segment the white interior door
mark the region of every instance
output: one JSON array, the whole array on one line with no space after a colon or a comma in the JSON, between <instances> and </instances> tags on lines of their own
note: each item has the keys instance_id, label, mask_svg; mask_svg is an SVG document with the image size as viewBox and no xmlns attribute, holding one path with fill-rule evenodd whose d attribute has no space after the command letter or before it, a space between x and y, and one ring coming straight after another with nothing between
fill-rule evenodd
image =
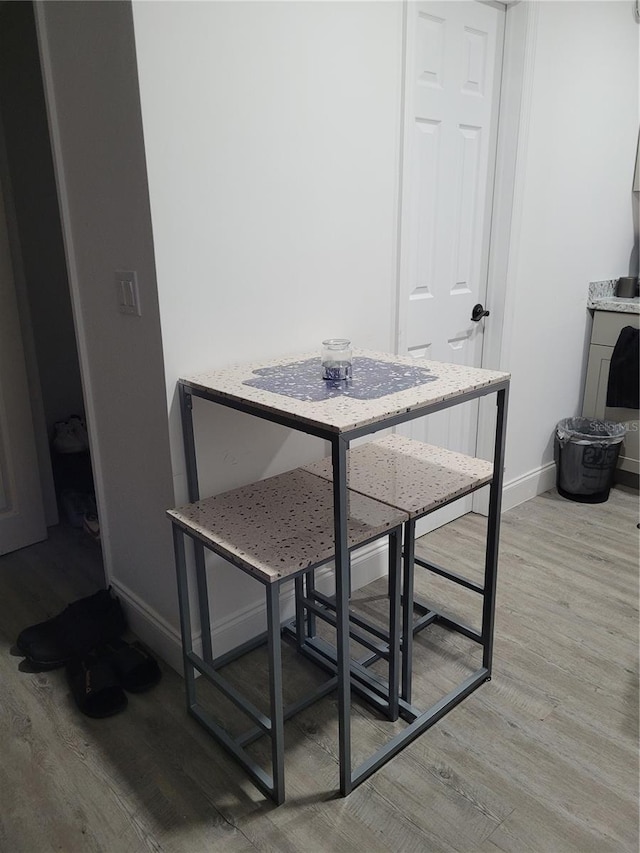
<instances>
[{"instance_id":1,"label":"white interior door","mask_svg":"<svg viewBox=\"0 0 640 853\"><path fill-rule=\"evenodd\" d=\"M399 350L418 359L481 366L485 320L471 321L473 306L485 302L505 13L504 8L470 0L466 2L409 2L407 6L404 141L400 261ZM475 401L408 424L403 431L417 439L475 456L479 407ZM471 510L471 496L427 517L419 528L419 535Z\"/></svg>"},{"instance_id":2,"label":"white interior door","mask_svg":"<svg viewBox=\"0 0 640 853\"><path fill-rule=\"evenodd\" d=\"M4 200L0 184L0 555L45 539L47 535L39 475L22 341L9 245Z\"/></svg>"}]
</instances>

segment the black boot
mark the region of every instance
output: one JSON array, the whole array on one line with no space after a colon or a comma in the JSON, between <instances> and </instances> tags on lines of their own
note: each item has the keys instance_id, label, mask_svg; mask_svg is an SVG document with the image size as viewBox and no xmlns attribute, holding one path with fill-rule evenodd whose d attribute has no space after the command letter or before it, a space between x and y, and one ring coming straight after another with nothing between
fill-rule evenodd
<instances>
[{"instance_id":1,"label":"black boot","mask_svg":"<svg viewBox=\"0 0 640 853\"><path fill-rule=\"evenodd\" d=\"M27 658L29 662L42 669L54 669L62 666L72 659L82 658L97 646L119 637L126 629L126 621L119 600L111 594L110 590L101 590L93 595L74 602L58 615L48 620L23 630L18 637L16 644L18 648Z\"/></svg>"}]
</instances>

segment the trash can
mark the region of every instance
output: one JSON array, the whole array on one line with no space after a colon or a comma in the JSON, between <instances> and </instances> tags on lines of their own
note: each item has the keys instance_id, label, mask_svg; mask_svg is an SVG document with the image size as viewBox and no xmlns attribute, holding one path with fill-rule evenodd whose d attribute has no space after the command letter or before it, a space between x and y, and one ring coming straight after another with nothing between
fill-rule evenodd
<instances>
[{"instance_id":1,"label":"trash can","mask_svg":"<svg viewBox=\"0 0 640 853\"><path fill-rule=\"evenodd\" d=\"M575 417L561 420L557 425L555 434L554 451L557 473L557 489L560 495L570 500L587 503L599 503L607 501L612 484L619 454L626 429L623 424L589 418Z\"/></svg>"}]
</instances>

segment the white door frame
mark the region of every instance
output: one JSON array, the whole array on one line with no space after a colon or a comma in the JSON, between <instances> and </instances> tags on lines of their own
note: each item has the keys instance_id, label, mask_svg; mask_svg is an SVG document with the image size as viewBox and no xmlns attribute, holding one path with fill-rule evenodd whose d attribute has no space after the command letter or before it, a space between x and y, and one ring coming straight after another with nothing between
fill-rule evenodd
<instances>
[{"instance_id":1,"label":"white door frame","mask_svg":"<svg viewBox=\"0 0 640 853\"><path fill-rule=\"evenodd\" d=\"M491 312L491 321L485 324L482 364L485 368L508 370L515 294L509 283L515 276L523 204L524 170L531 103L538 9L536 3L515 1L503 3L488 0L489 4L506 7L502 75L500 93L488 270L486 305ZM398 184L398 241L396 271L396 304L395 347L397 352L402 351L407 309L401 274L406 265L402 263L400 238L404 208L402 194L403 184L402 175L406 167L407 149L405 114L406 86L406 37L408 4L412 0L406 0L404 7L402 59L403 63L401 116L400 161ZM493 458L493 442L495 419L495 406L486 397L480 404L476 450L478 457ZM486 498L480 492L474 496L473 510L485 513Z\"/></svg>"},{"instance_id":2,"label":"white door frame","mask_svg":"<svg viewBox=\"0 0 640 853\"><path fill-rule=\"evenodd\" d=\"M526 151L528 145L538 14L538 3L517 2L507 4L502 81L499 106L498 130L487 288L487 306L491 312L491 322L486 324L482 358L482 367L508 371L515 300L517 296L511 282L515 280L519 254L519 242L522 220ZM495 406L489 397L481 400L476 452L479 457L492 458L495 422ZM474 496L473 510L487 514L488 496L481 492Z\"/></svg>"},{"instance_id":3,"label":"white door frame","mask_svg":"<svg viewBox=\"0 0 640 853\"><path fill-rule=\"evenodd\" d=\"M0 113L0 191L3 196L9 241L12 255L15 292L18 308L31 408L41 489L47 527L57 525L59 521L57 502L53 478L49 439L40 382L40 377L29 304L27 295L20 237L17 221L13 188L7 154L3 118Z\"/></svg>"},{"instance_id":4,"label":"white door frame","mask_svg":"<svg viewBox=\"0 0 640 853\"><path fill-rule=\"evenodd\" d=\"M94 485L100 519L101 545L106 582L111 583L112 554L110 544L108 508L104 493L103 478L103 468L98 435L95 426L97 420L89 354L88 336L82 306L80 278L78 272L63 153L54 84L44 4L45 0L34 0L33 4L50 138L68 276L72 310L75 329L82 386L89 436Z\"/></svg>"}]
</instances>

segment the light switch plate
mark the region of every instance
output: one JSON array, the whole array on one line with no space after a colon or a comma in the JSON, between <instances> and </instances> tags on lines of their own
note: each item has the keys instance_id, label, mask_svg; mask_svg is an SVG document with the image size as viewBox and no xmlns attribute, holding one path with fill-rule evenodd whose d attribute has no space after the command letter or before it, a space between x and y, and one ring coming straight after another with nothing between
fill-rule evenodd
<instances>
[{"instance_id":1,"label":"light switch plate","mask_svg":"<svg viewBox=\"0 0 640 853\"><path fill-rule=\"evenodd\" d=\"M118 309L121 313L133 315L137 316L141 316L141 310L137 277L136 271L124 270L116 270L115 273L116 294Z\"/></svg>"}]
</instances>

